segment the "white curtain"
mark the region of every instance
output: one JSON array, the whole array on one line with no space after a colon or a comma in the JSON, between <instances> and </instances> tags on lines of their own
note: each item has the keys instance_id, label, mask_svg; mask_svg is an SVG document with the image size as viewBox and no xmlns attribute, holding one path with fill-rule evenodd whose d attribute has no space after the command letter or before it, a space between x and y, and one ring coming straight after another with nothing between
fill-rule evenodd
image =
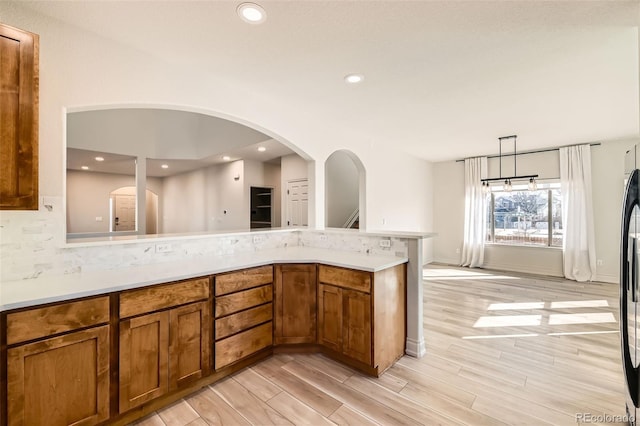
<instances>
[{"instance_id":1,"label":"white curtain","mask_svg":"<svg viewBox=\"0 0 640 426\"><path fill-rule=\"evenodd\" d=\"M564 148L560 148L560 169L562 200L562 217L564 233L563 250L563 265L565 277L578 281L591 281L595 279L596 269L595 237L592 198L591 164L590 145L578 145Z\"/></svg>"},{"instance_id":2,"label":"white curtain","mask_svg":"<svg viewBox=\"0 0 640 426\"><path fill-rule=\"evenodd\" d=\"M464 240L461 266L478 267L482 266L484 261L484 246L486 230L486 194L483 193L481 179L486 176L487 170L487 157L465 158L465 209Z\"/></svg>"}]
</instances>

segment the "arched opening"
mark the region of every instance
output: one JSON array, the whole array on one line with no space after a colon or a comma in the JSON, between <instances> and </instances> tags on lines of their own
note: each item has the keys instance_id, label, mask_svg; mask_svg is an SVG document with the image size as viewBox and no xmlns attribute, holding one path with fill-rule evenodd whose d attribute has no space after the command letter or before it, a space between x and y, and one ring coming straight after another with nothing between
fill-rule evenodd
<instances>
[{"instance_id":1,"label":"arched opening","mask_svg":"<svg viewBox=\"0 0 640 426\"><path fill-rule=\"evenodd\" d=\"M366 195L366 174L364 166L356 154L348 150L338 150L331 154L325 162L325 226L332 228L349 228L364 229L366 225L365 219Z\"/></svg>"},{"instance_id":2,"label":"arched opening","mask_svg":"<svg viewBox=\"0 0 640 426\"><path fill-rule=\"evenodd\" d=\"M250 229L251 187L267 187L273 190L272 227L299 225L287 217L290 212L287 187L289 182L309 180L310 157L291 143L258 126L208 111L185 107L137 105L78 107L67 110L66 133L67 175L65 193L67 200L67 233L125 232L138 234L199 232ZM127 216L117 215L119 225L107 220L112 211L102 216L79 212L79 201L91 185L84 183L84 193L77 192L75 182L103 179L108 174L121 174L130 177L122 186L133 186L134 194L118 194L116 206L120 205L126 214L126 203L136 205L134 227L130 226ZM126 172L106 169L114 158L130 165ZM105 222L101 227L90 226L95 218ZM148 208L155 210L155 215L146 214ZM308 202L306 198L302 204L306 210ZM153 196L144 194L150 188ZM304 211L305 225L308 210ZM131 200L146 199L142 203Z\"/></svg>"}]
</instances>

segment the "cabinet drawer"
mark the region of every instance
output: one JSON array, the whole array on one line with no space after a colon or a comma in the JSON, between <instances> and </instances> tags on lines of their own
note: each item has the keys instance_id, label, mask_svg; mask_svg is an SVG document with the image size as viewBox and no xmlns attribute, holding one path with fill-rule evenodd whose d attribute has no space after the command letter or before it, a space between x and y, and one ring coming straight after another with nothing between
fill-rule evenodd
<instances>
[{"instance_id":1,"label":"cabinet drawer","mask_svg":"<svg viewBox=\"0 0 640 426\"><path fill-rule=\"evenodd\" d=\"M219 319L215 320L215 328L216 332L215 337L218 340L243 330L247 329L256 325L272 319L273 315L273 307L272 302L264 305L241 312Z\"/></svg>"},{"instance_id":2,"label":"cabinet drawer","mask_svg":"<svg viewBox=\"0 0 640 426\"><path fill-rule=\"evenodd\" d=\"M273 266L269 265L269 266L258 267L235 272L228 273L217 275L215 278L215 295L218 296L258 286L266 284L272 283L273 279Z\"/></svg>"},{"instance_id":3,"label":"cabinet drawer","mask_svg":"<svg viewBox=\"0 0 640 426\"><path fill-rule=\"evenodd\" d=\"M319 265L319 281L323 283L335 285L341 287L369 293L371 289L371 274L368 272L360 271L324 265Z\"/></svg>"},{"instance_id":4,"label":"cabinet drawer","mask_svg":"<svg viewBox=\"0 0 640 426\"><path fill-rule=\"evenodd\" d=\"M272 301L273 296L272 285L267 285L253 289L247 290L224 296L216 297L215 304L215 316L216 318Z\"/></svg>"},{"instance_id":5,"label":"cabinet drawer","mask_svg":"<svg viewBox=\"0 0 640 426\"><path fill-rule=\"evenodd\" d=\"M13 344L99 324L109 322L109 296L96 298L33 309L7 314L7 344Z\"/></svg>"},{"instance_id":6,"label":"cabinet drawer","mask_svg":"<svg viewBox=\"0 0 640 426\"><path fill-rule=\"evenodd\" d=\"M262 349L272 345L272 332L273 334L272 321L264 324L215 343L215 368L219 369L254 353Z\"/></svg>"},{"instance_id":7,"label":"cabinet drawer","mask_svg":"<svg viewBox=\"0 0 640 426\"><path fill-rule=\"evenodd\" d=\"M163 309L188 303L204 300L209 297L209 277L162 285L158 285L147 287L137 290L124 291L120 295L120 319L142 314L152 312Z\"/></svg>"}]
</instances>

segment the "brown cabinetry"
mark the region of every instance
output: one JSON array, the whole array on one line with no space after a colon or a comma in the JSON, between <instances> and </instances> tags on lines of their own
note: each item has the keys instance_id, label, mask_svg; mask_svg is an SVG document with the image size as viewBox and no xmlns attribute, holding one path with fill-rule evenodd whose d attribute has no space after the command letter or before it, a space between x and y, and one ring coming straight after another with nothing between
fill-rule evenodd
<instances>
[{"instance_id":1,"label":"brown cabinetry","mask_svg":"<svg viewBox=\"0 0 640 426\"><path fill-rule=\"evenodd\" d=\"M406 275L405 264L377 272L371 273L323 265L318 266L318 342L336 355L347 357L371 368L370 373L379 374L385 370L404 354L405 326L405 309Z\"/></svg>"},{"instance_id":2,"label":"brown cabinetry","mask_svg":"<svg viewBox=\"0 0 640 426\"><path fill-rule=\"evenodd\" d=\"M39 39L38 35L5 25L0 23L0 56L2 64L0 68L0 165L0 209L27 210L38 210L38 133Z\"/></svg>"},{"instance_id":3,"label":"brown cabinetry","mask_svg":"<svg viewBox=\"0 0 640 426\"><path fill-rule=\"evenodd\" d=\"M232 364L273 344L273 266L265 266L217 275L215 279L215 369L217 370Z\"/></svg>"},{"instance_id":4,"label":"brown cabinetry","mask_svg":"<svg viewBox=\"0 0 640 426\"><path fill-rule=\"evenodd\" d=\"M185 385L206 375L210 369L210 349L209 278L205 278L123 292L120 297L120 320L119 383L119 411L124 412Z\"/></svg>"},{"instance_id":5,"label":"brown cabinetry","mask_svg":"<svg viewBox=\"0 0 640 426\"><path fill-rule=\"evenodd\" d=\"M6 314L6 336L9 347L7 351L7 424L12 425L67 425L72 424L93 425L108 419L109 415L109 297L102 297Z\"/></svg>"},{"instance_id":6,"label":"brown cabinetry","mask_svg":"<svg viewBox=\"0 0 640 426\"><path fill-rule=\"evenodd\" d=\"M275 289L275 313L274 334L275 344L289 344L316 343L317 315L316 264L278 264L275 268L275 277L274 281Z\"/></svg>"}]
</instances>

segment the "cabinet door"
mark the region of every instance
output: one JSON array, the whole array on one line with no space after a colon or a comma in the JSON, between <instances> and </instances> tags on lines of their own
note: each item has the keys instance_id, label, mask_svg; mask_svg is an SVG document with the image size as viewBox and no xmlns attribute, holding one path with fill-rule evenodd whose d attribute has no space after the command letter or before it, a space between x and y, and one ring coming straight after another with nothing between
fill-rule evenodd
<instances>
[{"instance_id":1,"label":"cabinet door","mask_svg":"<svg viewBox=\"0 0 640 426\"><path fill-rule=\"evenodd\" d=\"M172 390L207 375L210 367L210 317L207 302L199 302L170 310L169 343L169 388Z\"/></svg>"},{"instance_id":2,"label":"cabinet door","mask_svg":"<svg viewBox=\"0 0 640 426\"><path fill-rule=\"evenodd\" d=\"M316 343L317 296L316 285L316 264L302 264L300 265L277 265L275 279L275 344Z\"/></svg>"},{"instance_id":3,"label":"cabinet door","mask_svg":"<svg viewBox=\"0 0 640 426\"><path fill-rule=\"evenodd\" d=\"M371 338L372 332L371 309L371 295L356 291L343 289L342 294L342 305L343 311L342 324L342 352L346 355L370 365L372 360L372 351Z\"/></svg>"},{"instance_id":4,"label":"cabinet door","mask_svg":"<svg viewBox=\"0 0 640 426\"><path fill-rule=\"evenodd\" d=\"M2 62L0 69L0 165L0 209L38 210L38 62L39 39L37 35L0 24L0 55Z\"/></svg>"},{"instance_id":5,"label":"cabinet door","mask_svg":"<svg viewBox=\"0 0 640 426\"><path fill-rule=\"evenodd\" d=\"M164 311L126 320L120 322L120 352L119 405L120 413L164 394L168 391L169 320L169 311Z\"/></svg>"},{"instance_id":6,"label":"cabinet door","mask_svg":"<svg viewBox=\"0 0 640 426\"><path fill-rule=\"evenodd\" d=\"M323 284L319 284L318 289L319 293L318 298L318 342L323 345L335 351L342 352L342 347L343 332L342 327L343 320L342 295L343 290L337 287Z\"/></svg>"},{"instance_id":7,"label":"cabinet door","mask_svg":"<svg viewBox=\"0 0 640 426\"><path fill-rule=\"evenodd\" d=\"M7 351L8 363L8 425L94 425L109 418L109 326L101 326L12 348Z\"/></svg>"}]
</instances>

